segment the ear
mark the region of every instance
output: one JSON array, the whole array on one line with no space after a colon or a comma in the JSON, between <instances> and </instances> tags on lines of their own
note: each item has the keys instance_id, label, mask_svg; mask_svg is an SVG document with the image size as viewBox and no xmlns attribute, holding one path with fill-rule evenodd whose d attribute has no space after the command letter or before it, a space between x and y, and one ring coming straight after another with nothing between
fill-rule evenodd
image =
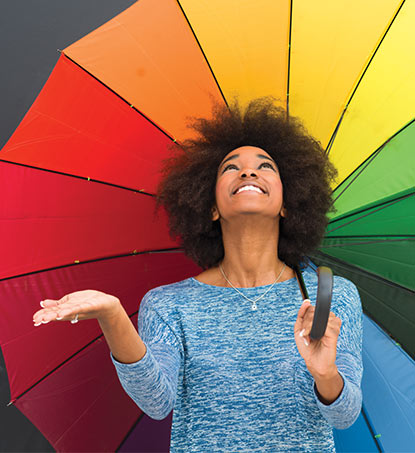
<instances>
[{"instance_id":1,"label":"ear","mask_svg":"<svg viewBox=\"0 0 415 453\"><path fill-rule=\"evenodd\" d=\"M216 206L217 205L213 206L211 211L212 213L212 221L215 221L219 219L220 218L219 211L218 211Z\"/></svg>"},{"instance_id":2,"label":"ear","mask_svg":"<svg viewBox=\"0 0 415 453\"><path fill-rule=\"evenodd\" d=\"M280 216L282 217L286 217L286 211L284 207L283 206L280 212Z\"/></svg>"}]
</instances>

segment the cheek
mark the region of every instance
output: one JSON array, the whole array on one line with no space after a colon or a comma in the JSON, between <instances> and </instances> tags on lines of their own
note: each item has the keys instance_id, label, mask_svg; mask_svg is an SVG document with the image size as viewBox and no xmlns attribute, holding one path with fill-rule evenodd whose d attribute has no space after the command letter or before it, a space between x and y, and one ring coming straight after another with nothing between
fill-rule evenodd
<instances>
[{"instance_id":1,"label":"cheek","mask_svg":"<svg viewBox=\"0 0 415 453\"><path fill-rule=\"evenodd\" d=\"M284 189L281 179L278 179L278 189L281 194L281 197L283 197L284 191Z\"/></svg>"},{"instance_id":2,"label":"cheek","mask_svg":"<svg viewBox=\"0 0 415 453\"><path fill-rule=\"evenodd\" d=\"M273 191L277 194L281 196L282 199L283 197L283 185L280 179L277 180L272 182L271 184L273 188Z\"/></svg>"},{"instance_id":3,"label":"cheek","mask_svg":"<svg viewBox=\"0 0 415 453\"><path fill-rule=\"evenodd\" d=\"M215 198L217 206L218 206L222 203L221 202L226 194L227 187L226 185L226 181L224 181L224 178L221 178L217 180L215 188Z\"/></svg>"},{"instance_id":4,"label":"cheek","mask_svg":"<svg viewBox=\"0 0 415 453\"><path fill-rule=\"evenodd\" d=\"M218 201L218 200L220 192L220 186L217 182L215 188L215 199L217 205Z\"/></svg>"}]
</instances>

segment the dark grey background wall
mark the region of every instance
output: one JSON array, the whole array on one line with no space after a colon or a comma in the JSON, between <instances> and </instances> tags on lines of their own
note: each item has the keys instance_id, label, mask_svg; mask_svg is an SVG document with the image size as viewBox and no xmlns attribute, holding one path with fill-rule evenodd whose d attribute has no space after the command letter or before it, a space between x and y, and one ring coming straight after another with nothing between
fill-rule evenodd
<instances>
[{"instance_id":1,"label":"dark grey background wall","mask_svg":"<svg viewBox=\"0 0 415 453\"><path fill-rule=\"evenodd\" d=\"M59 57L58 49L63 49L110 19L133 4L136 0L0 0L0 149L13 132L35 99L48 77Z\"/></svg>"},{"instance_id":2,"label":"dark grey background wall","mask_svg":"<svg viewBox=\"0 0 415 453\"><path fill-rule=\"evenodd\" d=\"M58 49L63 49L110 19L133 4L136 0L0 0L0 150L12 134L27 111L41 90L59 57ZM3 357L0 350L0 452L38 452L55 451L32 424L14 406L6 407L10 399L9 387ZM0 304L8 302L1 299L1 280L0 282Z\"/></svg>"}]
</instances>

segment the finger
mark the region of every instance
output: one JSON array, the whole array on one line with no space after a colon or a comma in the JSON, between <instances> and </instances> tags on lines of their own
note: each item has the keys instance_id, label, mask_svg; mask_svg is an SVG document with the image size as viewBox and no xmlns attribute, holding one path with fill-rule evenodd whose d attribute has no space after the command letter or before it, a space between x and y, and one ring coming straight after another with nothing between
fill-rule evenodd
<instances>
[{"instance_id":1,"label":"finger","mask_svg":"<svg viewBox=\"0 0 415 453\"><path fill-rule=\"evenodd\" d=\"M68 301L68 296L66 296L59 301L64 303L62 303L37 311L33 317L34 325L38 326L42 324L46 324L51 321L73 321L76 315L78 315L78 320L89 319L91 318L91 308L93 308L93 302L84 301L76 304L72 301Z\"/></svg>"},{"instance_id":2,"label":"finger","mask_svg":"<svg viewBox=\"0 0 415 453\"><path fill-rule=\"evenodd\" d=\"M67 310L62 314L59 313L58 308L54 310L49 311L45 311L37 315L33 318L34 326L36 327L41 325L46 324L52 321L72 321L75 317L77 313L78 315L78 320L82 319L78 314L75 309L71 310Z\"/></svg>"},{"instance_id":3,"label":"finger","mask_svg":"<svg viewBox=\"0 0 415 453\"><path fill-rule=\"evenodd\" d=\"M341 321L334 313L330 312L325 331L323 336L319 340L315 340L311 339L310 334L312 329L314 317L315 308L313 306L313 318L305 320L304 325L304 338L308 340L309 343L322 340L324 338L332 340L336 340L339 335L340 331L340 327Z\"/></svg>"},{"instance_id":4,"label":"finger","mask_svg":"<svg viewBox=\"0 0 415 453\"><path fill-rule=\"evenodd\" d=\"M335 315L331 313L328 319L328 325L340 325L341 323L341 319Z\"/></svg>"},{"instance_id":5,"label":"finger","mask_svg":"<svg viewBox=\"0 0 415 453\"><path fill-rule=\"evenodd\" d=\"M44 324L51 321L57 318L52 314L54 313L62 308L73 305L71 300L70 295L71 294L67 294L60 299L54 300L56 299L45 299L42 301L40 303L44 310L40 310L33 315L34 324L39 325L39 322Z\"/></svg>"},{"instance_id":6,"label":"finger","mask_svg":"<svg viewBox=\"0 0 415 453\"><path fill-rule=\"evenodd\" d=\"M41 309L37 311L33 314L33 320L34 320L39 317L44 313L44 309Z\"/></svg>"},{"instance_id":7,"label":"finger","mask_svg":"<svg viewBox=\"0 0 415 453\"><path fill-rule=\"evenodd\" d=\"M303 328L306 330L305 335L309 334L312 328L313 323L316 310L315 306L309 306L305 315L303 319Z\"/></svg>"},{"instance_id":8,"label":"finger","mask_svg":"<svg viewBox=\"0 0 415 453\"><path fill-rule=\"evenodd\" d=\"M298 312L296 321L294 325L294 330L295 334L299 334L299 333L303 328L304 317L307 310L311 305L311 301L309 299L305 299L302 304Z\"/></svg>"},{"instance_id":9,"label":"finger","mask_svg":"<svg viewBox=\"0 0 415 453\"><path fill-rule=\"evenodd\" d=\"M33 321L35 325L36 326L47 323L55 319L57 315L58 307L51 307L53 308L48 308L40 310L33 315Z\"/></svg>"},{"instance_id":10,"label":"finger","mask_svg":"<svg viewBox=\"0 0 415 453\"><path fill-rule=\"evenodd\" d=\"M313 320L315 311L315 307L311 305L309 305L303 317L303 321L304 323L309 322L311 323Z\"/></svg>"},{"instance_id":11,"label":"finger","mask_svg":"<svg viewBox=\"0 0 415 453\"><path fill-rule=\"evenodd\" d=\"M298 321L299 319L301 320L303 319L308 308L311 304L311 302L309 299L305 299L302 304L298 312L297 319Z\"/></svg>"},{"instance_id":12,"label":"finger","mask_svg":"<svg viewBox=\"0 0 415 453\"><path fill-rule=\"evenodd\" d=\"M305 299L302 304L298 312L297 317L296 324L298 321L302 322L303 321L308 309L311 305L311 301L309 299Z\"/></svg>"},{"instance_id":13,"label":"finger","mask_svg":"<svg viewBox=\"0 0 415 453\"><path fill-rule=\"evenodd\" d=\"M79 320L84 319L88 319L92 316L90 314L93 304L86 301L81 303L76 304L72 304L61 307L58 311L58 320L64 320L62 321L72 320L77 314Z\"/></svg>"},{"instance_id":14,"label":"finger","mask_svg":"<svg viewBox=\"0 0 415 453\"><path fill-rule=\"evenodd\" d=\"M298 351L299 351L302 356L304 352L306 352L310 343L307 339L303 337L302 332L302 331L295 333L295 341L297 345Z\"/></svg>"},{"instance_id":15,"label":"finger","mask_svg":"<svg viewBox=\"0 0 415 453\"><path fill-rule=\"evenodd\" d=\"M329 337L333 337L337 338L340 333L341 325L342 324L341 319L335 316L333 318L329 318L325 335Z\"/></svg>"},{"instance_id":16,"label":"finger","mask_svg":"<svg viewBox=\"0 0 415 453\"><path fill-rule=\"evenodd\" d=\"M60 303L62 300L66 302L68 298L66 296L58 301L51 301L55 303L53 303L47 308L37 311L33 316L34 326L38 326L42 324L46 324L52 321L65 321L72 320L77 313L79 309L79 305L74 305L70 303ZM60 302L57 305L56 302Z\"/></svg>"},{"instance_id":17,"label":"finger","mask_svg":"<svg viewBox=\"0 0 415 453\"><path fill-rule=\"evenodd\" d=\"M45 299L39 303L42 308L50 308L59 305L59 300Z\"/></svg>"}]
</instances>

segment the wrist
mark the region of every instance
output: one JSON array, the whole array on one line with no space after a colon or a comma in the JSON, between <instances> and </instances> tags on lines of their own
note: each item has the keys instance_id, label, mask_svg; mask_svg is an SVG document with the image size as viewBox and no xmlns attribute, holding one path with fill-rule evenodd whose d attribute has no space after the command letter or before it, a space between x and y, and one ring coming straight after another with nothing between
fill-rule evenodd
<instances>
[{"instance_id":1,"label":"wrist","mask_svg":"<svg viewBox=\"0 0 415 453\"><path fill-rule=\"evenodd\" d=\"M338 377L339 375L338 370L336 365L334 363L334 365L326 368L317 370L308 368L308 369L310 373L313 377L316 382L328 382Z\"/></svg>"},{"instance_id":2,"label":"wrist","mask_svg":"<svg viewBox=\"0 0 415 453\"><path fill-rule=\"evenodd\" d=\"M322 403L328 405L334 402L340 395L342 391L344 386L344 382L342 377L339 373L336 366L335 371L333 369L330 373L314 376L316 392L319 399Z\"/></svg>"},{"instance_id":3,"label":"wrist","mask_svg":"<svg viewBox=\"0 0 415 453\"><path fill-rule=\"evenodd\" d=\"M120 301L118 298L114 297L114 298L110 305L105 311L101 313L99 317L97 318L100 323L104 323L107 324L112 322L118 318L119 318L122 313L123 309L124 310Z\"/></svg>"}]
</instances>

